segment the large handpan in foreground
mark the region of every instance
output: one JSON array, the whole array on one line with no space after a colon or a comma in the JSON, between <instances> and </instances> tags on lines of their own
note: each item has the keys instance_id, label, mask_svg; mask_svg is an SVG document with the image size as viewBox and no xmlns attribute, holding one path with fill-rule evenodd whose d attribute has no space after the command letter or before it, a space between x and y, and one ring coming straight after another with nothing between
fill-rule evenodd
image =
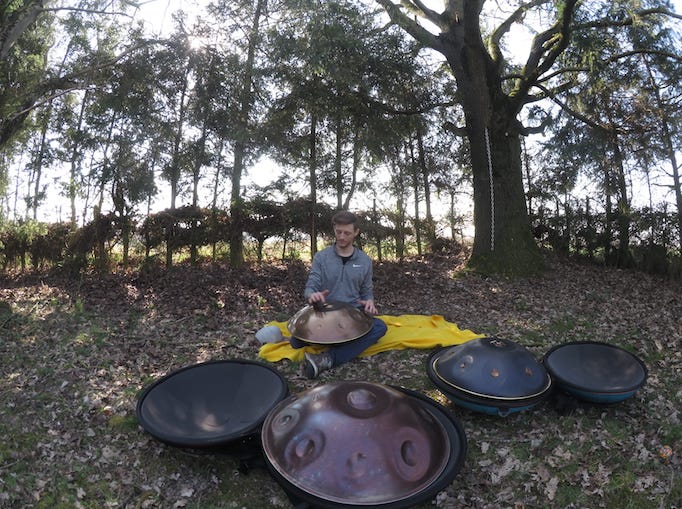
<instances>
[{"instance_id":1,"label":"large handpan in foreground","mask_svg":"<svg viewBox=\"0 0 682 509\"><path fill-rule=\"evenodd\" d=\"M410 507L430 499L452 482L463 463L466 455L466 439L462 427L446 409L431 399L413 392L376 383L357 381L329 383L286 398L273 409L262 426L261 439L267 463L274 477L293 499L306 502L317 508L367 507L393 509Z\"/></svg>"}]
</instances>

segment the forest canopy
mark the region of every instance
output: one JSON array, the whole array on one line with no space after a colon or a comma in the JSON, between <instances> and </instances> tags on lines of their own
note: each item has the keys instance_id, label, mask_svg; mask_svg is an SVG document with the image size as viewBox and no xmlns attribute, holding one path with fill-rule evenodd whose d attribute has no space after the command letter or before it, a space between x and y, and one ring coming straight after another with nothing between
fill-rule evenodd
<instances>
[{"instance_id":1,"label":"forest canopy","mask_svg":"<svg viewBox=\"0 0 682 509\"><path fill-rule=\"evenodd\" d=\"M462 241L469 224L474 226L471 266L486 272L521 273L540 269L539 246L624 267L635 266L671 274L680 274L682 192L679 172L681 43L677 7L670 2L482 1L432 2L269 0L207 2L196 13L174 12L170 30L154 34L145 28L136 4L88 1L58 4L37 0L3 3L0 16L0 256L5 266L26 265L28 257L58 265L70 259L78 268L108 260L115 250L127 261L131 248L147 257L162 253L168 266L180 250L196 260L201 248L224 249L232 266L245 262L244 243L253 243L258 260L267 239L303 242L312 254L326 233L328 210L350 208L362 214L368 227L364 242L382 257L439 249L447 242ZM273 161L266 185L258 186L251 178L262 160ZM161 17L167 5L158 0L154 13Z\"/></svg>"}]
</instances>

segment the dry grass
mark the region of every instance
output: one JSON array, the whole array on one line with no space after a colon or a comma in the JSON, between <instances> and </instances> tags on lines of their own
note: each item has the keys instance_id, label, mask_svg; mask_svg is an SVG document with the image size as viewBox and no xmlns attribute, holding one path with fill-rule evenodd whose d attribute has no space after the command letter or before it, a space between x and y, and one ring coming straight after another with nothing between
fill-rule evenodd
<instances>
[{"instance_id":1,"label":"dry grass","mask_svg":"<svg viewBox=\"0 0 682 509\"><path fill-rule=\"evenodd\" d=\"M306 266L298 261L236 270L221 266L180 266L171 271L120 272L102 277L88 276L75 280L48 274L0 275L0 410L0 508L280 508L292 506L283 491L264 468L243 469L238 457L225 451L187 451L160 444L139 428L134 410L139 392L155 379L179 367L211 359L236 358L257 359L258 346L252 335L267 320L284 320L300 308ZM576 340L600 340L635 350L649 368L648 383L635 397L611 407L580 406L570 415L559 415L548 400L531 411L499 419L448 405L465 429L470 447L466 463L451 486L423 507L458 508L682 508L682 482L680 478L681 424L682 292L680 284L637 273L549 259L550 270L541 277L517 280L482 277L462 271L462 257L428 257L375 267L376 295L381 314L439 314L465 328L518 341L539 356L558 343ZM276 365L294 393L331 380L358 379L400 385L428 394L448 404L429 381L424 366L429 350L409 350L383 353L339 367L315 382L301 378L295 365L284 360ZM657 453L663 444L672 447L673 458L662 462Z\"/></svg>"}]
</instances>

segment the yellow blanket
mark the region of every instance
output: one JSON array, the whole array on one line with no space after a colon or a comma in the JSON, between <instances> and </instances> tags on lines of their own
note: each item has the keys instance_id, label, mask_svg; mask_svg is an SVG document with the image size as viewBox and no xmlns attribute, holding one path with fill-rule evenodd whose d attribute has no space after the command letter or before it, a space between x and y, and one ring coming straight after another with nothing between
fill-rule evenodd
<instances>
[{"instance_id":1,"label":"yellow blanket","mask_svg":"<svg viewBox=\"0 0 682 509\"><path fill-rule=\"evenodd\" d=\"M469 330L460 330L456 324L446 321L441 315L411 315L389 316L378 316L387 324L387 333L375 344L366 349L360 356L369 356L386 350L411 348L422 349L460 344L472 339L483 337L485 335L475 333ZM291 347L288 341L261 345L259 352L259 356L271 362L287 359L294 361L302 361L305 352L319 353L327 348L321 345L310 345L300 349L295 349ZM286 326L286 322L271 322L266 325L274 325L279 327L285 337L290 336Z\"/></svg>"}]
</instances>

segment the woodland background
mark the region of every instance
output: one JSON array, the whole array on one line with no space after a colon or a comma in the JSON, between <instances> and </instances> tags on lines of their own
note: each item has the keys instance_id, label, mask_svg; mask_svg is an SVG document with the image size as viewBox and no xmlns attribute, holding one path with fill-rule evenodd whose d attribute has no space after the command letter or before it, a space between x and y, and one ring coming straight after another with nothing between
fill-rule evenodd
<instances>
[{"instance_id":1,"label":"woodland background","mask_svg":"<svg viewBox=\"0 0 682 509\"><path fill-rule=\"evenodd\" d=\"M466 329L516 340L539 357L556 345L571 341L599 340L634 351L648 367L648 381L634 397L614 406L558 406L552 398L530 411L499 418L459 409L433 387L424 370L430 350L389 351L342 365L312 382L301 376L296 362L275 363L294 393L328 381L358 379L404 386L440 401L463 423L469 445L465 465L452 484L420 508L547 508L668 509L682 506L682 390L681 188L679 171L681 72L680 10L669 1L401 1L242 0L209 2L193 13L176 13L171 30L151 33L138 23L141 6L132 2L14 0L0 2L0 408L0 508L72 509L131 508L257 509L291 507L282 490L265 469L246 470L227 452L182 450L159 443L141 428L135 414L138 397L150 383L177 368L214 359L259 359L255 332L270 320L285 320L299 310L311 255L329 238L329 214L346 206L362 216L361 246L376 260L374 278L377 304L381 314L438 314ZM492 265L471 263L478 256L497 258ZM161 1L152 15L166 15Z\"/></svg>"},{"instance_id":2,"label":"woodland background","mask_svg":"<svg viewBox=\"0 0 682 509\"><path fill-rule=\"evenodd\" d=\"M241 1L208 3L192 13L177 11L170 31L150 35L134 3L94 2L51 4L29 0L4 3L0 15L0 255L4 268L54 266L77 272L94 266L107 271L116 263L128 264L131 248L137 260L160 259L169 267L175 254L197 260L199 250L239 266L247 256L258 260L268 239L281 243L281 258L314 254L332 208L353 208L363 217L364 243L381 259L439 250L443 243L471 238L489 252L511 260L528 245L505 244L500 231L522 238L527 230L553 250L621 267L635 267L679 278L682 193L679 172L681 46L678 15L670 2L599 2L579 8L566 23L571 32L557 31L562 11L544 3L481 3L480 31L506 99L514 98L513 84L533 80L519 109L519 167L491 169L497 192L487 196L488 183L476 183L476 160L461 126L472 124L466 98L443 59L396 18L386 2ZM505 204L504 190L518 169L526 211L518 215ZM456 2L445 2L438 17L421 3L411 3L423 16L443 23L458 23ZM490 130L494 143L517 121L513 112L509 125ZM555 51L547 40L569 37L570 44ZM253 183L258 172L271 172L263 187ZM153 15L168 15L160 2ZM512 24L526 29L510 32Z\"/></svg>"}]
</instances>

